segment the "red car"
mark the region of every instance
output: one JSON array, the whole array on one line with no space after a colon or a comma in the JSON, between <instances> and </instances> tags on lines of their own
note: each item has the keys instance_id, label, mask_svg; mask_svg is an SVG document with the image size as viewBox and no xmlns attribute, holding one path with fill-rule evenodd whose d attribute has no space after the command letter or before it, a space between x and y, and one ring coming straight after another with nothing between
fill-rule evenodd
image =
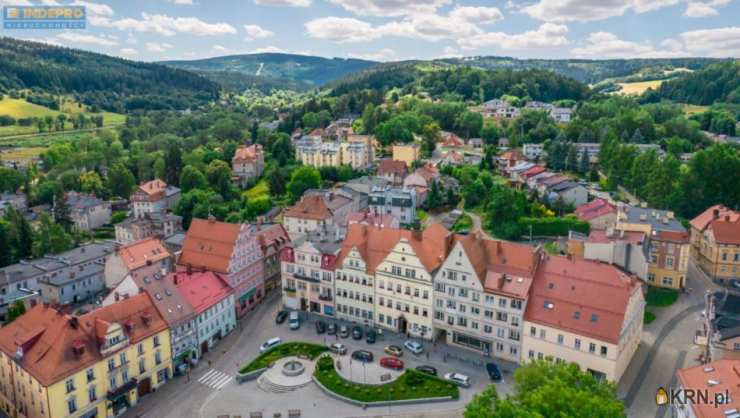
<instances>
[{"instance_id":1,"label":"red car","mask_svg":"<svg viewBox=\"0 0 740 418\"><path fill-rule=\"evenodd\" d=\"M398 358L394 357L383 357L380 361L380 365L383 367L399 370L401 370L405 367L403 361Z\"/></svg>"}]
</instances>

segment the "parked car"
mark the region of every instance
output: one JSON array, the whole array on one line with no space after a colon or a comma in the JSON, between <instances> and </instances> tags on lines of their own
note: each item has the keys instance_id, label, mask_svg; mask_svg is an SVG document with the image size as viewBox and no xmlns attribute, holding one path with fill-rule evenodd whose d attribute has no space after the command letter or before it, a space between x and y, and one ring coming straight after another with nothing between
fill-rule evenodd
<instances>
[{"instance_id":1,"label":"parked car","mask_svg":"<svg viewBox=\"0 0 740 418\"><path fill-rule=\"evenodd\" d=\"M384 357L380 359L380 364L382 367L389 368L397 370L401 370L405 367L403 361L398 358L394 357Z\"/></svg>"},{"instance_id":2,"label":"parked car","mask_svg":"<svg viewBox=\"0 0 740 418\"><path fill-rule=\"evenodd\" d=\"M284 310L280 310L277 315L276 318L276 324L282 324L287 319L288 315L288 311Z\"/></svg>"},{"instance_id":3,"label":"parked car","mask_svg":"<svg viewBox=\"0 0 740 418\"><path fill-rule=\"evenodd\" d=\"M458 373L447 373L444 375L444 379L449 381L461 387L466 387L466 388L470 386L470 379L468 376Z\"/></svg>"},{"instance_id":4,"label":"parked car","mask_svg":"<svg viewBox=\"0 0 740 418\"><path fill-rule=\"evenodd\" d=\"M325 331L326 333L326 323L320 320L315 323L315 325L317 334L323 334Z\"/></svg>"},{"instance_id":5,"label":"parked car","mask_svg":"<svg viewBox=\"0 0 740 418\"><path fill-rule=\"evenodd\" d=\"M300 328L300 324L299 313L296 311L292 311L289 315L289 326L291 330L296 330Z\"/></svg>"},{"instance_id":6,"label":"parked car","mask_svg":"<svg viewBox=\"0 0 740 418\"><path fill-rule=\"evenodd\" d=\"M423 351L423 345L420 343L416 341L410 340L408 340L404 342L404 347L413 353L417 355L422 353Z\"/></svg>"},{"instance_id":7,"label":"parked car","mask_svg":"<svg viewBox=\"0 0 740 418\"><path fill-rule=\"evenodd\" d=\"M437 370L435 367L427 365L421 365L416 367L416 370L431 375L436 376L437 374Z\"/></svg>"},{"instance_id":8,"label":"parked car","mask_svg":"<svg viewBox=\"0 0 740 418\"><path fill-rule=\"evenodd\" d=\"M367 331L366 336L366 342L369 344L373 344L375 343L377 338L377 333L373 330L371 329Z\"/></svg>"},{"instance_id":9,"label":"parked car","mask_svg":"<svg viewBox=\"0 0 740 418\"><path fill-rule=\"evenodd\" d=\"M388 354L393 356L400 357L403 355L403 349L400 347L396 345L389 345L385 347L384 348L384 352Z\"/></svg>"},{"instance_id":10,"label":"parked car","mask_svg":"<svg viewBox=\"0 0 740 418\"><path fill-rule=\"evenodd\" d=\"M335 335L337 332L337 325L334 323L330 323L327 328L327 334L330 335Z\"/></svg>"},{"instance_id":11,"label":"parked car","mask_svg":"<svg viewBox=\"0 0 740 418\"><path fill-rule=\"evenodd\" d=\"M491 380L495 381L499 381L502 379L502 375L500 370L499 368L495 363L489 362L490 363L486 363L486 370Z\"/></svg>"},{"instance_id":12,"label":"parked car","mask_svg":"<svg viewBox=\"0 0 740 418\"><path fill-rule=\"evenodd\" d=\"M368 363L373 361L374 357L372 353L366 350L357 350L352 353L352 358L356 360L360 361L364 363Z\"/></svg>"},{"instance_id":13,"label":"parked car","mask_svg":"<svg viewBox=\"0 0 740 418\"><path fill-rule=\"evenodd\" d=\"M262 344L260 347L260 352L263 353L269 350L282 342L281 338L277 337L270 339Z\"/></svg>"},{"instance_id":14,"label":"parked car","mask_svg":"<svg viewBox=\"0 0 740 418\"><path fill-rule=\"evenodd\" d=\"M329 346L329 350L334 353L341 355L342 355L346 354L347 350L345 346L343 344L339 343L334 343L330 345Z\"/></svg>"},{"instance_id":15,"label":"parked car","mask_svg":"<svg viewBox=\"0 0 740 418\"><path fill-rule=\"evenodd\" d=\"M352 328L352 335L353 339L358 340L362 339L363 335L363 331L361 327L357 325Z\"/></svg>"},{"instance_id":16,"label":"parked car","mask_svg":"<svg viewBox=\"0 0 740 418\"><path fill-rule=\"evenodd\" d=\"M340 328L339 333L340 337L345 338L347 338L349 335L349 330L348 326L344 325L343 324Z\"/></svg>"}]
</instances>

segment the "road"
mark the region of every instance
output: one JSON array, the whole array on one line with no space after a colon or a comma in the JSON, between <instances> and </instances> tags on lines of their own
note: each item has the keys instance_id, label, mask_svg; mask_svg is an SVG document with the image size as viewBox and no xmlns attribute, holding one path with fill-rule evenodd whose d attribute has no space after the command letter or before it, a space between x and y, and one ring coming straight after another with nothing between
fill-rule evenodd
<instances>
[{"instance_id":1,"label":"road","mask_svg":"<svg viewBox=\"0 0 740 418\"><path fill-rule=\"evenodd\" d=\"M480 231L480 234L481 232L483 238L488 239L493 239L485 230L482 225L482 221L480 216L472 212L464 212L466 213L470 216L473 223L472 231Z\"/></svg>"},{"instance_id":2,"label":"road","mask_svg":"<svg viewBox=\"0 0 740 418\"><path fill-rule=\"evenodd\" d=\"M258 355L260 344L270 338L278 336L285 341L308 341L318 343L332 343L336 336L316 335L313 322L305 322L298 331L289 331L287 324L275 325L274 318L279 306L279 296L274 294L241 322L241 333L237 330L224 339L214 352L207 354L192 374L189 381L184 377L178 377L154 393L143 397L140 403L126 413L126 417L166 417L189 418L214 417L222 415L240 415L248 418L250 412L261 411L264 417L272 417L274 413L279 412L286 417L288 409L302 409L301 418L329 418L395 416L399 417L409 414L416 418L459 417L464 406L474 394L483 390L490 382L482 365L487 359L469 352L440 345L435 348L426 343L426 349L432 349L428 361L424 353L418 357L405 352L403 359L407 367L415 367L421 364L433 364L441 374L452 371L470 375L473 387L461 390L461 399L450 402L364 409L331 398L312 383L307 386L292 392L279 394L266 392L258 388L255 381L239 385L233 378L237 369ZM386 334L373 345L366 344L363 340L339 339L350 351L361 348L372 350L377 358L385 356L382 352L384 346L391 344L402 345L403 339L392 333ZM501 364L505 381L496 384L499 392L503 394L511 393L511 374L516 366L511 364ZM456 357L444 359L446 353Z\"/></svg>"}]
</instances>

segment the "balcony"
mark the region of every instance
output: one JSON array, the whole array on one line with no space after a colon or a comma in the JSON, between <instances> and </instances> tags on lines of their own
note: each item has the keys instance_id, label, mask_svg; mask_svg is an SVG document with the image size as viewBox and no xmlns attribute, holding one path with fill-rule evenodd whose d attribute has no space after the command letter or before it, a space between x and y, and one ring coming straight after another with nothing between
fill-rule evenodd
<instances>
[{"instance_id":1,"label":"balcony","mask_svg":"<svg viewBox=\"0 0 740 418\"><path fill-rule=\"evenodd\" d=\"M304 274L301 274L297 272L296 271L293 275L295 279L300 280L316 283L320 283L320 278L316 278L308 276Z\"/></svg>"},{"instance_id":2,"label":"balcony","mask_svg":"<svg viewBox=\"0 0 740 418\"><path fill-rule=\"evenodd\" d=\"M318 299L322 301L332 301L333 299L332 295L319 295Z\"/></svg>"},{"instance_id":3,"label":"balcony","mask_svg":"<svg viewBox=\"0 0 740 418\"><path fill-rule=\"evenodd\" d=\"M112 367L108 367L108 372L109 374L114 373L124 368L128 368L129 364L129 363L128 359L127 361L123 363L119 363L119 364L111 368Z\"/></svg>"}]
</instances>

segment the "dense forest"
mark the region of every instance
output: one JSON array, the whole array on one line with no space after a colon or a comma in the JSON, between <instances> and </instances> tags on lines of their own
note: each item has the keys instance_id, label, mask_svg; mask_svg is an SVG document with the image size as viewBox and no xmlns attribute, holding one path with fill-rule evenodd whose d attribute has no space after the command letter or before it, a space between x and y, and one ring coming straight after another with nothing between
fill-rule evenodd
<instances>
[{"instance_id":1,"label":"dense forest","mask_svg":"<svg viewBox=\"0 0 740 418\"><path fill-rule=\"evenodd\" d=\"M95 53L3 37L0 41L0 93L15 89L35 88L59 94L63 93L74 94L78 101L88 106L95 112L99 109L123 113L127 111L141 109L186 109L206 103L218 97L218 84L192 73L156 64L136 62Z\"/></svg>"},{"instance_id":2,"label":"dense forest","mask_svg":"<svg viewBox=\"0 0 740 418\"><path fill-rule=\"evenodd\" d=\"M671 80L662 83L657 91L659 97L685 103L700 105L709 105L720 102L740 104L740 61L728 61L707 66L695 72L683 74ZM655 92L648 91L645 96L655 95Z\"/></svg>"}]
</instances>

